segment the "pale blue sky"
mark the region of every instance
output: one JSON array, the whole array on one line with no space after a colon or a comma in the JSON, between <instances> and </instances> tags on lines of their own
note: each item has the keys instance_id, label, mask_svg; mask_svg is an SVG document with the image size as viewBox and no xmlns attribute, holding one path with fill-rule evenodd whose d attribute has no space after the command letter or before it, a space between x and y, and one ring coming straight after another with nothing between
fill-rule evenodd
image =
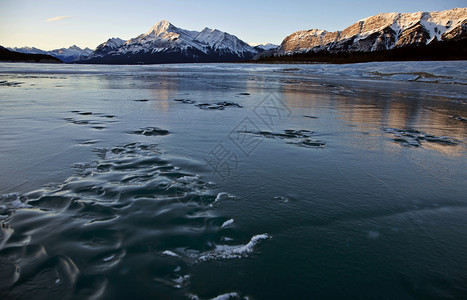
<instances>
[{"instance_id":1,"label":"pale blue sky","mask_svg":"<svg viewBox=\"0 0 467 300\"><path fill-rule=\"evenodd\" d=\"M271 42L278 44L288 35L298 30L312 29L341 30L361 19L383 12L402 12L435 11L467 6L466 0L459 1L455 0L383 0L346 1L342 0L288 0L284 1L272 0L262 2L241 0L232 1L200 0L194 1L184 0L168 1L134 0L130 1L114 0L81 0L77 1L57 0L0 0L0 45L10 47L32 46L47 50L75 45L93 48L111 37L119 37L123 39L129 39L147 31L155 23L163 19L170 21L175 26L192 30L200 30L206 27L219 29L235 35L246 42L257 43ZM51 19L62 16L65 18Z\"/></svg>"}]
</instances>

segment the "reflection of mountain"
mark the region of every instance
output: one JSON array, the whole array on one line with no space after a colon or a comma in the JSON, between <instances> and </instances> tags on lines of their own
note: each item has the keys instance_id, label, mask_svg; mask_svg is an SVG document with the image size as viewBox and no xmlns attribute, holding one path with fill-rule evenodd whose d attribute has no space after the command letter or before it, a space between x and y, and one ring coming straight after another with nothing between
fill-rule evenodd
<instances>
[{"instance_id":1,"label":"reflection of mountain","mask_svg":"<svg viewBox=\"0 0 467 300\"><path fill-rule=\"evenodd\" d=\"M465 140L467 129L462 121L456 120L451 116L464 115L465 111L462 104L453 104L452 99L440 98L428 100L424 97L408 97L413 91L409 86L406 94L403 85L396 83L386 83L386 87L382 87L369 91L369 86L328 84L321 86L312 84L312 91L309 84L302 83L300 89L293 89L287 88L286 92L282 93L284 103L289 107L301 108L302 115L319 117L315 119L304 118L307 124L321 124L329 122L343 122L348 125L349 132L345 138L357 148L362 147L370 148L385 146L377 144L372 144L372 139L368 135L387 136L388 142L393 143L394 136L385 133L384 128L393 128L415 130L440 137L448 136L458 140ZM462 143L456 146L434 143L424 142L422 147L451 155L465 155L465 145ZM318 111L320 115L316 115Z\"/></svg>"}]
</instances>

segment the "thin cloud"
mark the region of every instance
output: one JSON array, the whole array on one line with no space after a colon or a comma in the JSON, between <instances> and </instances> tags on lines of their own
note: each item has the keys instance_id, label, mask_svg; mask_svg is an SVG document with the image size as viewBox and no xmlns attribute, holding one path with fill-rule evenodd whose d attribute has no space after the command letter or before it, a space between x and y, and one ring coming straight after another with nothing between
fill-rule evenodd
<instances>
[{"instance_id":1,"label":"thin cloud","mask_svg":"<svg viewBox=\"0 0 467 300\"><path fill-rule=\"evenodd\" d=\"M51 18L50 18L44 21L47 22L52 22L59 21L65 19L70 18L70 16L59 16Z\"/></svg>"}]
</instances>

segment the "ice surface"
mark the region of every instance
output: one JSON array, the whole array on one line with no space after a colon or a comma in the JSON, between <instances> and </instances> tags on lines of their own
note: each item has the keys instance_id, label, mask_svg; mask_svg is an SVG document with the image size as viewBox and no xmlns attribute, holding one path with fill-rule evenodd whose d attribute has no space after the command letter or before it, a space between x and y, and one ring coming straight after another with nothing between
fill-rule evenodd
<instances>
[{"instance_id":1,"label":"ice surface","mask_svg":"<svg viewBox=\"0 0 467 300\"><path fill-rule=\"evenodd\" d=\"M190 278L190 275L183 275L185 276L180 276L173 280L174 284L175 283L177 284L173 286L176 288L182 288L182 287L187 285Z\"/></svg>"},{"instance_id":2,"label":"ice surface","mask_svg":"<svg viewBox=\"0 0 467 300\"><path fill-rule=\"evenodd\" d=\"M282 196L277 196L273 198L276 200L278 200L282 202L283 203L287 203L291 200L289 198Z\"/></svg>"},{"instance_id":3,"label":"ice surface","mask_svg":"<svg viewBox=\"0 0 467 300\"><path fill-rule=\"evenodd\" d=\"M372 79L398 81L419 81L446 84L467 84L467 61L447 62L426 61L422 62L377 62L353 64L329 65L316 64L314 65L301 65L300 70L295 72L299 74L317 75L329 77L333 76L338 78L338 76L364 79L365 78Z\"/></svg>"},{"instance_id":4,"label":"ice surface","mask_svg":"<svg viewBox=\"0 0 467 300\"><path fill-rule=\"evenodd\" d=\"M329 79L355 79L385 81L405 81L463 85L467 84L467 60L459 61L381 62L375 62L352 64L294 64L294 78L307 77ZM89 69L82 65L80 70L68 65L55 66L47 65L42 65L39 73L50 74L93 74L97 72L101 74L124 75L136 75L140 76L151 75L158 71L177 72L182 70L179 64L166 64L164 65L126 66L118 66L118 71L112 67L101 68L94 66ZM186 64L182 66L185 72L197 72L202 70L204 73L225 71L231 74L237 73L242 76L247 72L253 72L258 74L289 73L290 65L278 64L270 65L260 64ZM37 68L33 68L27 64L1 64L0 72L12 74L38 73ZM409 75L405 79L395 75L405 75Z\"/></svg>"},{"instance_id":5,"label":"ice surface","mask_svg":"<svg viewBox=\"0 0 467 300\"><path fill-rule=\"evenodd\" d=\"M437 136L430 134L414 129L409 129L387 128L382 128L386 132L394 135L393 141L400 144L404 146L408 146L421 147L425 143L436 143L441 145L450 146L455 146L463 142L451 137L441 136Z\"/></svg>"},{"instance_id":6,"label":"ice surface","mask_svg":"<svg viewBox=\"0 0 467 300\"><path fill-rule=\"evenodd\" d=\"M139 130L133 131L132 133L134 134L148 136L164 136L169 134L170 133L166 130L156 127L145 127L147 128L142 128Z\"/></svg>"},{"instance_id":7,"label":"ice surface","mask_svg":"<svg viewBox=\"0 0 467 300\"><path fill-rule=\"evenodd\" d=\"M73 167L79 175L84 176L89 176L93 174L93 173L97 171L97 163L95 162L87 162L85 163L76 163L72 165L72 169ZM106 159L110 159L112 158L107 158L107 152L104 153L104 158Z\"/></svg>"},{"instance_id":8,"label":"ice surface","mask_svg":"<svg viewBox=\"0 0 467 300\"><path fill-rule=\"evenodd\" d=\"M9 193L11 194L0 195L0 218L6 217L17 209L23 208L27 208L31 207L27 202L27 198L23 196L22 196L18 193Z\"/></svg>"},{"instance_id":9,"label":"ice surface","mask_svg":"<svg viewBox=\"0 0 467 300\"><path fill-rule=\"evenodd\" d=\"M194 176L184 176L180 178L179 177L179 182L184 183L188 183L186 184L191 183L198 182L200 178L199 174Z\"/></svg>"},{"instance_id":10,"label":"ice surface","mask_svg":"<svg viewBox=\"0 0 467 300\"><path fill-rule=\"evenodd\" d=\"M195 105L201 109L210 110L223 110L227 107L233 107L242 108L242 106L238 104L237 103L224 101L225 102L220 102L213 104L205 103L197 104Z\"/></svg>"},{"instance_id":11,"label":"ice surface","mask_svg":"<svg viewBox=\"0 0 467 300\"><path fill-rule=\"evenodd\" d=\"M462 76L463 70L453 74L464 62L347 64L343 65L294 65L295 72L273 72L291 67L278 65L258 66L250 65L118 66L91 66L96 72L116 83L117 90L100 92L93 87L60 106L31 106L34 125L45 116L52 120L40 138L50 143L49 134L57 125L67 129L53 140L65 143L64 149L83 150L84 154L67 151L57 158L72 157L55 165L65 168L77 161L88 161L93 153L89 147L73 146L85 139L98 141L98 164L82 164L84 173L93 172L91 178L73 174L65 183L61 175L51 179L64 184L35 201L23 202L39 209L21 209L11 220L16 222L18 233L31 232L33 242L65 255L72 255L83 273L102 278L115 271L122 279L109 285L105 292L118 294L133 283L161 290L154 278L165 280L169 298L182 298L180 294L200 292L198 282L213 283L202 292L203 299L229 292L241 294L242 290L229 287L233 280L241 286L250 282L260 289L274 287L299 299L306 298L306 282L314 279L302 269L328 272L335 256L316 246L317 242L332 245L339 241L338 252L357 254L349 266L358 270L362 257L368 258L369 276L382 271L371 255L375 245L390 254L400 250L401 241L414 241L408 257L412 262L421 257L415 280L431 272L442 273L446 260L428 249L432 239L424 237L428 231L449 246L448 255L464 261L466 256L455 250L461 230L448 230L461 224L464 206L462 183L465 141L464 122L456 117L466 118L465 107L433 99L433 92L455 90L465 91L465 87L430 83L388 83L389 76L370 78L360 76L377 70L382 73L428 70L435 75ZM273 128L248 129L286 135L324 139L330 147L312 152L284 144L288 139L275 138L265 141L252 158L239 165L238 174L221 184L218 190L204 188L206 183L198 183L195 173L217 182L219 177L208 175L209 169L202 167L203 160L218 141L230 142L226 136L244 116L254 116L251 109L272 90L292 109L292 116ZM104 132L87 131L86 126L70 125L61 119L76 108L85 113L97 110L106 114L114 114L119 122ZM198 102L237 101L246 108L205 112L192 105L173 102L177 97L187 97ZM163 97L149 89L134 93L141 81L151 86L167 73L181 83ZM196 77L205 71L210 80L214 73L227 74L221 87L232 87L206 96L206 90L218 88L215 81L193 92L189 76L194 77L194 86L204 80ZM166 126L173 134L164 139L126 133L149 126ZM320 95L346 86L341 77L361 80L344 89L356 88L357 95L349 97ZM419 137L422 146L418 148L403 148L392 142L397 134L409 141ZM108 70L130 75L138 83L127 93L120 89L125 82L120 75L113 76ZM280 80L295 76L308 82L295 91L293 85L283 90ZM37 159L36 144L20 149L37 131L32 131L15 147ZM300 276L283 283L270 271L271 266ZM463 142L457 146L432 141L437 137L425 135L422 131L439 137L452 135ZM19 88L2 87L21 97L29 92L34 100L37 92L26 84ZM434 151L425 151L430 145L460 153L461 157L441 155ZM62 72L88 72L89 66L54 66ZM295 252L270 265L271 259L280 247ZM4 137L13 137L18 131L7 132L17 126L24 132L28 127L18 122L4 128ZM159 145L141 144L111 148L113 143L155 142L168 141ZM130 255L114 265L118 249L129 249ZM224 264L230 265L228 274L209 281ZM16 64L14 72L27 74L32 64ZM188 274L195 280L181 291L174 288L183 285L182 277ZM323 75L341 72L343 76L327 79L312 73L318 69ZM385 234L391 227L410 228L402 234ZM257 234L266 232L275 239L251 239ZM45 169L31 165L32 174L46 174ZM25 293L30 275L17 284ZM352 243L363 239L370 244L353 248ZM237 272L256 273L265 282ZM42 64L39 72L51 72L51 66ZM203 115L209 116L209 122L193 122ZM80 76L67 75L81 87ZM217 199L217 210L205 207ZM390 286L398 283L383 278L383 284ZM380 232L379 238L372 239L370 231ZM133 102L134 99L150 99L148 103ZM238 97L239 92L249 92L252 96ZM437 207L452 207L448 214ZM418 219L426 220L425 226L417 226ZM426 257L435 263L425 268ZM239 200L231 200L228 193L238 195ZM447 282L455 284L459 278L454 276ZM235 223L221 228L231 218ZM2 202L0 206L5 211L9 205ZM320 259L303 260L307 255ZM45 115L34 116L42 108ZM317 132L312 134L297 129L305 129ZM353 285L351 280L343 283L347 287ZM48 92L43 103L50 103ZM456 235L445 239L445 232ZM3 151L6 158L16 156ZM154 155L159 150L168 156ZM314 263L329 259L329 264ZM10 68L8 64L0 64L0 68ZM415 200L419 208L412 211ZM82 118L93 119L94 113ZM141 296L149 296L142 288ZM27 102L18 101L20 108ZM305 114L319 119L304 118ZM456 264L446 266L455 270Z\"/></svg>"},{"instance_id":12,"label":"ice surface","mask_svg":"<svg viewBox=\"0 0 467 300\"><path fill-rule=\"evenodd\" d=\"M107 160L115 159L119 157L118 153L111 152L113 151L109 149L109 150L105 152L105 157L103 157Z\"/></svg>"}]
</instances>

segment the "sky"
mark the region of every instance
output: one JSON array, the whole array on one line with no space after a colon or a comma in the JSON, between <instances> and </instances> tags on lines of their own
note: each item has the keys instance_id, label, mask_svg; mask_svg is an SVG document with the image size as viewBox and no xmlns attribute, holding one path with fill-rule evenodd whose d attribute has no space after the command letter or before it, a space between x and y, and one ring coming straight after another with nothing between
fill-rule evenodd
<instances>
[{"instance_id":1,"label":"sky","mask_svg":"<svg viewBox=\"0 0 467 300\"><path fill-rule=\"evenodd\" d=\"M147 32L156 22L165 19L180 28L199 31L206 27L222 30L234 35L248 43L268 43L280 44L286 36L298 30L317 29L324 29L329 31L342 30L361 19L384 12L399 12L403 13L423 11L437 11L467 6L467 1L449 0L393 0L389 1L371 0L356 1L342 0L274 0L264 1L240 0L230 1L208 0L160 0L82 0L78 1L58 0L0 0L0 45L6 47L19 47L28 46L48 50L76 45L82 48L87 47L93 49L111 37L118 37L126 40Z\"/></svg>"}]
</instances>

